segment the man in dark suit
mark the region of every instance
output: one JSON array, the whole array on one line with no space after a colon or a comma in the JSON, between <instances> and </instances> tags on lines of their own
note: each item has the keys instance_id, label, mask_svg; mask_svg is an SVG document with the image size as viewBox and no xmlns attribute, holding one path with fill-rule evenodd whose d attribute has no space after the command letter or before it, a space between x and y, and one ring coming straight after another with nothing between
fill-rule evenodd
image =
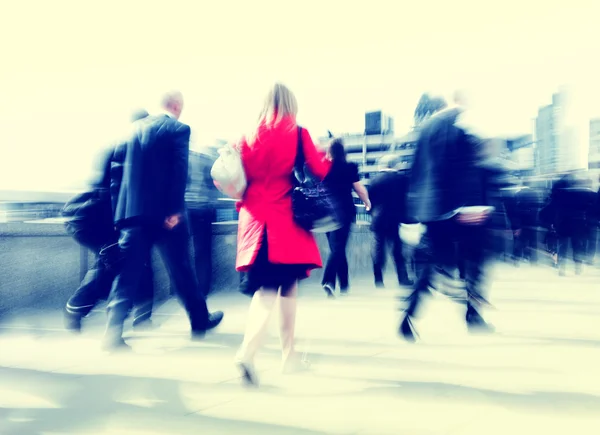
<instances>
[{"instance_id":1,"label":"man in dark suit","mask_svg":"<svg viewBox=\"0 0 600 435\"><path fill-rule=\"evenodd\" d=\"M79 287L69 299L65 308L65 327L74 332L80 332L82 321L100 301L108 298L112 284L118 272L119 261L118 234L114 227L110 196L111 167L122 164L124 160L125 144L110 147L102 157L99 179L92 183L91 190L75 197L64 206L62 213L69 218L66 225L68 231L80 245L94 252L96 260L86 274ZM135 302L134 327L147 324L151 317L153 301L153 276L150 259L147 259L146 267L138 296ZM132 116L133 123L150 115L144 110L138 110Z\"/></svg>"},{"instance_id":2,"label":"man in dark suit","mask_svg":"<svg viewBox=\"0 0 600 435\"><path fill-rule=\"evenodd\" d=\"M144 266L144 260L153 246L157 245L191 323L192 337L203 337L205 332L216 327L223 318L223 312L209 313L204 294L199 287L193 268L189 247L189 229L186 217L185 198L188 174L190 127L178 121L183 108L183 97L178 91L166 95L162 102L163 114L151 116L140 122L127 143L125 162L121 171L115 171L111 181L111 195L115 212L115 224L120 231L119 245L122 257L122 269L113 286L108 307L108 321L103 347L108 350L128 347L122 338L123 324L139 291L139 284Z\"/></svg>"},{"instance_id":3,"label":"man in dark suit","mask_svg":"<svg viewBox=\"0 0 600 435\"><path fill-rule=\"evenodd\" d=\"M466 282L466 322L470 329L475 328L489 329L477 308L486 302L481 296L482 268L485 256L485 225L491 213L481 206L487 205L484 169L481 165L480 142L458 123L463 107L446 108L442 106L422 127L411 172L407 202L407 214L410 219L426 226L425 240L428 248L423 250L423 264L412 292L407 300L408 304L399 328L400 334L409 341L415 341L415 333L411 318L415 315L423 293L429 291L436 268L455 271L458 267Z\"/></svg>"},{"instance_id":4,"label":"man in dark suit","mask_svg":"<svg viewBox=\"0 0 600 435\"><path fill-rule=\"evenodd\" d=\"M391 245L398 281L401 286L409 286L413 284L408 278L407 269L403 254L403 247L399 234L399 226L405 219L405 203L407 187L407 180L405 175L396 170L397 160L395 156L390 155L382 158L379 163L380 173L371 181L368 191L371 204L371 229L374 235L374 243L372 255L375 285L379 287L384 287L383 274L386 261L386 245Z\"/></svg>"}]
</instances>

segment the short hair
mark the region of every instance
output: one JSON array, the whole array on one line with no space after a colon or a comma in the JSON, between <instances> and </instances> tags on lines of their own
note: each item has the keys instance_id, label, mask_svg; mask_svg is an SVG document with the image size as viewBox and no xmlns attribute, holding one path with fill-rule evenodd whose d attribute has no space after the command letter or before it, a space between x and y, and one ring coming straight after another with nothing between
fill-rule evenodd
<instances>
[{"instance_id":1,"label":"short hair","mask_svg":"<svg viewBox=\"0 0 600 435\"><path fill-rule=\"evenodd\" d=\"M139 120L143 119L149 116L149 113L144 109L141 109L134 111L131 117L131 122L135 122Z\"/></svg>"},{"instance_id":2,"label":"short hair","mask_svg":"<svg viewBox=\"0 0 600 435\"><path fill-rule=\"evenodd\" d=\"M171 104L176 103L182 104L183 102L183 94L179 91L171 91L164 94L161 101L161 106L162 108L166 108L170 106Z\"/></svg>"},{"instance_id":3,"label":"short hair","mask_svg":"<svg viewBox=\"0 0 600 435\"><path fill-rule=\"evenodd\" d=\"M335 138L331 143L329 147L329 153L334 163L335 162L346 162L346 153L343 141L341 138Z\"/></svg>"}]
</instances>

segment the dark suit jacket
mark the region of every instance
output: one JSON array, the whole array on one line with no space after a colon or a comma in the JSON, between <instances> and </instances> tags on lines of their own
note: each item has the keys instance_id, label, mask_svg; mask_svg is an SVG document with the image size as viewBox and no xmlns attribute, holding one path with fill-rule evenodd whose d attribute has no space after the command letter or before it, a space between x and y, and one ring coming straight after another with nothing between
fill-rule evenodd
<instances>
[{"instance_id":1,"label":"dark suit jacket","mask_svg":"<svg viewBox=\"0 0 600 435\"><path fill-rule=\"evenodd\" d=\"M379 174L373 179L369 185L369 198L371 202L371 217L372 215L371 229L376 232L398 231L398 227L405 219L405 207L407 184L407 177L402 173L395 171L386 171Z\"/></svg>"},{"instance_id":2,"label":"dark suit jacket","mask_svg":"<svg viewBox=\"0 0 600 435\"><path fill-rule=\"evenodd\" d=\"M424 223L446 219L452 216L454 211L463 206L476 205L484 205L485 196L482 184L483 168L479 166L478 147L478 140L456 125L456 121L459 114L457 109L448 109L437 114L427 121L421 130L411 171L407 201L407 214L409 219Z\"/></svg>"},{"instance_id":3,"label":"dark suit jacket","mask_svg":"<svg viewBox=\"0 0 600 435\"><path fill-rule=\"evenodd\" d=\"M568 188L557 189L554 196L555 206L555 223L557 231L559 235L570 236L578 232L584 231L589 224L594 222L594 211L597 193L587 188L572 187Z\"/></svg>"},{"instance_id":4,"label":"dark suit jacket","mask_svg":"<svg viewBox=\"0 0 600 435\"><path fill-rule=\"evenodd\" d=\"M188 178L190 127L166 115L159 115L146 118L134 124L134 131L126 142L121 147L117 146L111 169L111 194L113 205L115 223L122 224L126 222L137 221L154 224L161 224L167 216L185 212L185 194Z\"/></svg>"}]
</instances>

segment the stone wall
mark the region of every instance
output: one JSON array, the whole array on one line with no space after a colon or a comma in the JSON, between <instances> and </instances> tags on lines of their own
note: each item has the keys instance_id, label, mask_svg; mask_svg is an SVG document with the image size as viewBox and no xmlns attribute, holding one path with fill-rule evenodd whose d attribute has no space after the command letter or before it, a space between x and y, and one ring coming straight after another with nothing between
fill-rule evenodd
<instances>
[{"instance_id":1,"label":"stone wall","mask_svg":"<svg viewBox=\"0 0 600 435\"><path fill-rule=\"evenodd\" d=\"M62 223L51 222L47 223L0 223L0 313L27 308L44 308L61 309L71 294L76 289L88 266L93 260L93 255L82 248L67 235ZM235 270L237 227L235 222L213 223L213 265L214 279L212 291L217 292L237 291L241 277ZM360 223L354 226L350 239L348 252L351 277L372 273L370 251L372 237L366 223ZM168 277L160 256L154 253L154 263L157 299L161 299L168 295L170 287ZM326 236L318 233L317 239L324 261L329 253ZM315 270L304 285L319 284L322 274L322 270Z\"/></svg>"}]
</instances>

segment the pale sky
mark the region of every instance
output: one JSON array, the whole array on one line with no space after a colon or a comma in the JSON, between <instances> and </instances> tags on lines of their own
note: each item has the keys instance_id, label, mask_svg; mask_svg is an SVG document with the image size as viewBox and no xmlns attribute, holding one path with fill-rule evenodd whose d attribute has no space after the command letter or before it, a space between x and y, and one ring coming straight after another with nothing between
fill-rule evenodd
<instances>
[{"instance_id":1,"label":"pale sky","mask_svg":"<svg viewBox=\"0 0 600 435\"><path fill-rule=\"evenodd\" d=\"M397 136L409 131L416 102L424 91L447 94L459 87L469 93L474 118L489 135L529 133L539 106L551 103L551 95L562 85L569 85L574 97L571 119L585 130L590 116L600 116L599 26L600 4L597 0L545 1L531 0L492 2L469 0L415 2L371 0L367 2L308 0L297 2L257 0L249 1L98 1L24 0L2 7L0 34L3 44L0 72L0 189L60 189L81 185L91 172L92 158L126 127L131 110L140 106L152 109L162 91L178 87L187 97L182 121L191 124L196 144L212 144L216 138L235 140L254 122L267 87L276 80L289 84L300 102L299 120L315 138L329 129L335 133L363 131L365 111L381 109L394 116ZM587 144L587 131L581 130L581 141Z\"/></svg>"}]
</instances>

